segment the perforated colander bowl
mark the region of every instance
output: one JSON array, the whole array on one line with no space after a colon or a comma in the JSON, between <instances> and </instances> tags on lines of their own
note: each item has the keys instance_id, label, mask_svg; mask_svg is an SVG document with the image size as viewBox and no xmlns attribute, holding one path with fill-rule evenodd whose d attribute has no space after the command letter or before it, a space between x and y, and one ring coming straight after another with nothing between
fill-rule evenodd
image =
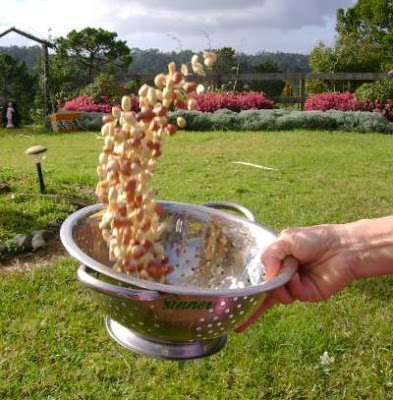
<instances>
[{"instance_id":1,"label":"perforated colander bowl","mask_svg":"<svg viewBox=\"0 0 393 400\"><path fill-rule=\"evenodd\" d=\"M84 208L71 215L61 226L61 240L70 254L81 263L76 275L81 283L89 287L106 315L106 323L110 336L122 345L140 354L162 358L185 360L206 356L218 351L225 345L228 333L244 323L256 310L265 297L267 292L283 285L290 279L296 268L295 261L290 259L277 277L267 282L264 278L264 269L261 263L261 255L266 247L275 241L276 235L268 229L258 224L250 211L237 204L221 202L208 203L204 206L163 201L158 203L165 209L164 218L170 228L161 240L170 262L176 269L168 276L165 284L140 279L115 271L108 257L108 250L98 226L99 218L92 217L105 207L99 204ZM239 211L244 217L220 209Z\"/></svg>"}]
</instances>

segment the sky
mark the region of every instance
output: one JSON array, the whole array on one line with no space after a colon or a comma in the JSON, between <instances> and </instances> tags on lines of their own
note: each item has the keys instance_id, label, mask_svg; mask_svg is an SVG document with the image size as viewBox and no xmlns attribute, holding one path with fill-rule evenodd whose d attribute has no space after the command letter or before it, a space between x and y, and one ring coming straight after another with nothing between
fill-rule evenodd
<instances>
[{"instance_id":1,"label":"sky","mask_svg":"<svg viewBox=\"0 0 393 400\"><path fill-rule=\"evenodd\" d=\"M234 47L236 51L251 54L259 52L285 52L309 54L319 41L332 45L335 38L336 9L353 7L357 0L169 0L0 0L1 11L0 34L9 28L15 27L42 39L54 38L67 35L72 29L81 30L87 27L103 28L118 34L118 39L126 41L130 48L137 47L143 49L156 48L162 51L176 51L188 49L196 51L227 46ZM14 32L0 38L0 46L16 45L21 46L30 46L36 44Z\"/></svg>"}]
</instances>

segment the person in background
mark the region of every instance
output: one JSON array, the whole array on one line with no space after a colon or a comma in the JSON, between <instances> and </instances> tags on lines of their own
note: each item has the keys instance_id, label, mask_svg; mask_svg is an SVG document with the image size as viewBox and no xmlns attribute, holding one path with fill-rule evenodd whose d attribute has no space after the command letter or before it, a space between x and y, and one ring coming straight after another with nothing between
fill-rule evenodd
<instances>
[{"instance_id":1,"label":"person in background","mask_svg":"<svg viewBox=\"0 0 393 400\"><path fill-rule=\"evenodd\" d=\"M283 287L270 292L256 313L243 325L236 330L239 334L251 325L265 312L277 303L289 304L297 300L305 302L316 302L325 301L357 279L376 277L386 275L393 274L393 215L381 218L360 220L356 222L344 224L329 224L298 228L292 228L284 230L273 244L262 254L262 262L266 269L266 280L271 279L277 275L285 259L292 257L298 261L298 267L297 271L288 283Z\"/></svg>"}]
</instances>

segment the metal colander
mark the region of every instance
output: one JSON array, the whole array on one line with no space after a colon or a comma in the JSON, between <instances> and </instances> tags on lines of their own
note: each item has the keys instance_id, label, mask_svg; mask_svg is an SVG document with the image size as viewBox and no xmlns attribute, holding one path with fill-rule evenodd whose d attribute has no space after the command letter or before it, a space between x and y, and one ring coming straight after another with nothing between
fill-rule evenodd
<instances>
[{"instance_id":1,"label":"metal colander","mask_svg":"<svg viewBox=\"0 0 393 400\"><path fill-rule=\"evenodd\" d=\"M255 219L250 211L237 204L221 202L208 203L204 206L164 201L159 203L165 211L163 218L169 227L162 240L169 263L176 268L168 276L165 284L139 279L114 270L108 256L108 249L98 226L99 219L92 217L105 206L95 205L84 208L71 215L63 224L60 232L62 241L69 253L81 263L77 273L78 279L93 291L94 296L106 314L106 324L110 336L122 345L140 354L161 358L184 360L207 356L221 349L227 341L227 333L234 330L241 325L254 313L265 297L267 292L283 285L290 279L296 268L293 259L286 263L279 276L268 282L264 281L264 269L260 259L265 248L275 241L276 235L264 227L255 223ZM238 211L246 218L223 211L218 208Z\"/></svg>"}]
</instances>

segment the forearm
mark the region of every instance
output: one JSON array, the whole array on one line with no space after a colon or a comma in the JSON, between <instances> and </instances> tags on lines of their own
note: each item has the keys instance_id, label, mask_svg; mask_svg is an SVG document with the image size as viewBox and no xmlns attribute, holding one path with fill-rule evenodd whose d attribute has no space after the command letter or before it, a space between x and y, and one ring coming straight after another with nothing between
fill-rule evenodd
<instances>
[{"instance_id":1,"label":"forearm","mask_svg":"<svg viewBox=\"0 0 393 400\"><path fill-rule=\"evenodd\" d=\"M353 274L358 278L366 278L384 275L393 274L393 216L381 218L362 220L352 223L341 225L343 236L342 244L344 248L348 248L348 256L351 261L351 266Z\"/></svg>"}]
</instances>

